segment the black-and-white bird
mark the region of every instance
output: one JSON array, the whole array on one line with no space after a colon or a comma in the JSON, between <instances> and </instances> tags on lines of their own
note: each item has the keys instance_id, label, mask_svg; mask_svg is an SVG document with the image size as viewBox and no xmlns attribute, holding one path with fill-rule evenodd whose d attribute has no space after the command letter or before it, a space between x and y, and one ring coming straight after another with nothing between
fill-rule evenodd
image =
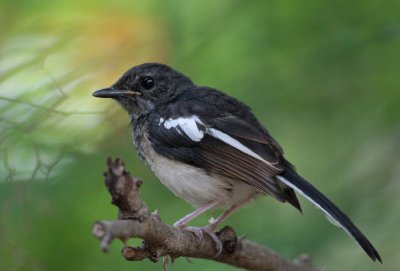
<instances>
[{"instance_id":1,"label":"black-and-white bird","mask_svg":"<svg viewBox=\"0 0 400 271\"><path fill-rule=\"evenodd\" d=\"M93 93L94 97L113 98L130 114L133 133L133 140L140 157L173 193L189 202L196 210L175 223L175 227L181 227L200 235L204 232L208 233L216 243L218 252L222 250L220 241L214 232L218 224L241 206L259 195L270 195L282 203L287 202L302 211L295 192L300 194L325 213L328 218L347 232L364 250L372 260L382 261L378 252L364 235L341 210L313 186L298 174L293 166L284 158L282 149L278 143L260 123L245 104L213 88L197 86L186 76L165 65L156 63L146 63L129 69L112 87L99 90ZM186 226L188 222L211 208L220 208L226 210L221 216L205 227L199 228Z\"/></svg>"}]
</instances>

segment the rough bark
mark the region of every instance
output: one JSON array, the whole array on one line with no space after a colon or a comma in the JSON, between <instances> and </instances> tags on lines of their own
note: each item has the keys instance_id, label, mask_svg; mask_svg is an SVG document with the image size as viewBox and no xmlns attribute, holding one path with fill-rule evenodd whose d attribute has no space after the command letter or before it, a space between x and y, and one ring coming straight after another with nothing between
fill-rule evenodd
<instances>
[{"instance_id":1,"label":"rough bark","mask_svg":"<svg viewBox=\"0 0 400 271\"><path fill-rule=\"evenodd\" d=\"M227 226L221 230L217 234L223 245L223 252L217 256L214 242L206 233L201 241L192 233L183 229L178 229L163 223L157 212L150 212L140 196L139 189L143 183L140 179L131 177L124 167L124 163L120 158L112 162L112 158L107 159L108 170L104 174L106 186L112 197L112 203L119 208L119 221L96 221L91 232L101 241L101 247L104 252L108 252L108 247L113 239L117 238L125 242L131 238L140 238L144 241L141 247L124 246L122 252L126 260L133 261L140 261L146 259L156 262L162 257L165 269L169 258L173 261L179 257L202 258L224 263L249 270L286 271L307 271L316 270L311 265L310 257L303 255L292 262L284 259L275 252L249 240L238 238L234 230Z\"/></svg>"}]
</instances>

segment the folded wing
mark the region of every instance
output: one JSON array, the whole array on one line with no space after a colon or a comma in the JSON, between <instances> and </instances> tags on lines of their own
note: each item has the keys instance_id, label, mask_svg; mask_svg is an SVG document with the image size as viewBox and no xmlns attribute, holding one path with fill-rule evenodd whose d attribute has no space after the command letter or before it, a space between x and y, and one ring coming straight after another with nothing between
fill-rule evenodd
<instances>
[{"instance_id":1,"label":"folded wing","mask_svg":"<svg viewBox=\"0 0 400 271\"><path fill-rule=\"evenodd\" d=\"M233 116L205 119L195 115L190 116L155 120L150 128L152 144L157 152L165 156L176 159L191 165L204 168L210 171L237 181L246 183L261 192L272 196L283 203L287 201L300 210L300 205L293 190L284 184L277 181L276 176L284 170L281 164L282 154L278 144L262 131L260 131L238 118Z\"/></svg>"}]
</instances>

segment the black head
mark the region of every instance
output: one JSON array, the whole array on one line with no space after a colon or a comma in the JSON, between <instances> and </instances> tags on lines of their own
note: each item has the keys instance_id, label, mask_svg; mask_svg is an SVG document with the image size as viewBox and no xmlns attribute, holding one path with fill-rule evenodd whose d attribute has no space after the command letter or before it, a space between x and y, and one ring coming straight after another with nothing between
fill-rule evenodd
<instances>
[{"instance_id":1,"label":"black head","mask_svg":"<svg viewBox=\"0 0 400 271\"><path fill-rule=\"evenodd\" d=\"M146 63L134 67L130 69L113 85L111 87L95 91L92 95L96 97L105 98L112 98L121 104L131 115L136 116L149 112L157 106L168 102L188 88L193 85L190 79L166 65L155 63Z\"/></svg>"}]
</instances>

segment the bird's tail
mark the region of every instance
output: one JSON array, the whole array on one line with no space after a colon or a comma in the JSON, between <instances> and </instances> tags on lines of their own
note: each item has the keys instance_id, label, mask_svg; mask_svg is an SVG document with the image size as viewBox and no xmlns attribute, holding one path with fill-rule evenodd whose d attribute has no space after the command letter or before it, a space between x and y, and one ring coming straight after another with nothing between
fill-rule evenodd
<instances>
[{"instance_id":1,"label":"bird's tail","mask_svg":"<svg viewBox=\"0 0 400 271\"><path fill-rule=\"evenodd\" d=\"M381 257L375 248L365 236L340 209L312 185L300 176L292 169L288 167L283 174L277 176L278 180L298 192L317 207L322 210L330 221L344 229L363 249L373 261L377 260L382 263Z\"/></svg>"}]
</instances>

